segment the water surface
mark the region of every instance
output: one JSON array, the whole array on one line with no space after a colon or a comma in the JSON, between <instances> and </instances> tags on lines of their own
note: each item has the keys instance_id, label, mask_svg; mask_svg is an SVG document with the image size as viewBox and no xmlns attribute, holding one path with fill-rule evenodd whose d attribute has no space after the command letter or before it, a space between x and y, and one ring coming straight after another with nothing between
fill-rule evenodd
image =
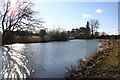
<instances>
[{"instance_id":1,"label":"water surface","mask_svg":"<svg viewBox=\"0 0 120 80\"><path fill-rule=\"evenodd\" d=\"M85 59L86 57L97 50L100 44L98 41L94 40L69 40L71 41L62 42L58 42L40 43L22 44L17 44L7 45L2 48L4 49L3 56L4 56L3 63L4 68L2 72L4 73L5 77L10 77L9 73L10 75L11 73L11 77L15 77L19 76L24 77L41 78L63 78L66 74L66 67L69 67L69 69L71 65L77 65L77 62L79 58ZM10 47L9 48L9 49L6 48ZM13 74L14 72L14 76ZM16 75L18 76L15 76Z\"/></svg>"}]
</instances>

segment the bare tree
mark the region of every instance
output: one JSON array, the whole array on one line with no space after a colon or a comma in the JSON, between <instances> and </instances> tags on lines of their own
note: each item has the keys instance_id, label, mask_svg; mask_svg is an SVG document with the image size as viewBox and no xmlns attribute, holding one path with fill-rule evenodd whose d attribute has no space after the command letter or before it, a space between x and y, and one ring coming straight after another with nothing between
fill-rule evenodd
<instances>
[{"instance_id":1,"label":"bare tree","mask_svg":"<svg viewBox=\"0 0 120 80\"><path fill-rule=\"evenodd\" d=\"M95 31L96 32L97 32L97 28L98 29L100 24L99 21L95 19L91 19L90 22L92 35L93 36Z\"/></svg>"},{"instance_id":2,"label":"bare tree","mask_svg":"<svg viewBox=\"0 0 120 80\"><path fill-rule=\"evenodd\" d=\"M4 5L4 9L1 9L0 14L1 21L2 27L1 25L3 34L3 38L4 40L4 36L8 33L6 32L11 32L17 30L36 30L34 29L39 28L42 23L43 23L45 22L41 21L41 19L38 20L37 18L36 20L34 16L36 12L32 10L32 6L35 4L32 3L23 1L21 2L18 0L17 1L15 5L13 6L12 2L8 0Z\"/></svg>"}]
</instances>

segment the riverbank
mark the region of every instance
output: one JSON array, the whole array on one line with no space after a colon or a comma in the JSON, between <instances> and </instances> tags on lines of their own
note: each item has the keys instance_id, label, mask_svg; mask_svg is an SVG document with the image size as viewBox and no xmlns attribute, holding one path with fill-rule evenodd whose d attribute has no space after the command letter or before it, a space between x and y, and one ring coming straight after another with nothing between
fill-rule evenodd
<instances>
[{"instance_id":1,"label":"riverbank","mask_svg":"<svg viewBox=\"0 0 120 80\"><path fill-rule=\"evenodd\" d=\"M11 40L13 41L7 40L6 40L3 42L0 43L3 45L8 44L21 43L25 44L30 43L40 43L53 42L57 41L58 42L63 41L67 41L75 39L74 37L69 37L68 39L64 39L64 38L56 40L52 39L50 38L52 37L48 37L44 39L43 39L39 36L33 36L31 37L16 37ZM49 39L48 40L48 38L49 38Z\"/></svg>"},{"instance_id":2,"label":"riverbank","mask_svg":"<svg viewBox=\"0 0 120 80\"><path fill-rule=\"evenodd\" d=\"M119 51L120 40L116 40L104 39L95 39L99 41L103 44L103 45L99 47L104 49L98 51L91 55L92 56L87 57L86 61L85 61L81 59L80 60L79 59L80 63L78 67L72 66L71 65L71 69L68 69L68 73L66 78L64 79L68 80L66 79L73 80L77 80L83 78L105 78L120 79L120 63L119 65L120 57L120 49Z\"/></svg>"}]
</instances>

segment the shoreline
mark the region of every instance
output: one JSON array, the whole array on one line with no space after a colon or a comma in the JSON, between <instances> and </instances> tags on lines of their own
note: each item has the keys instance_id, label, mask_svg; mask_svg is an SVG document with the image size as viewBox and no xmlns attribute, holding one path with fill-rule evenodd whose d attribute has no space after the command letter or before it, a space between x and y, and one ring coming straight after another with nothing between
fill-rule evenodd
<instances>
[{"instance_id":1,"label":"shoreline","mask_svg":"<svg viewBox=\"0 0 120 80\"><path fill-rule=\"evenodd\" d=\"M120 44L120 40L104 39L93 39L96 40L102 43L102 46L99 47L103 49L101 50L99 50L87 57L85 61L81 59L79 61L80 63L76 69L76 66L72 66L71 69L69 69L67 68L68 71L66 72L68 72L66 77L64 78L67 80L78 79L76 80L83 78L115 78L120 79L120 68L119 70L120 64L117 62L120 61L120 53L119 53L120 51L118 47L119 47L118 44Z\"/></svg>"},{"instance_id":2,"label":"shoreline","mask_svg":"<svg viewBox=\"0 0 120 80\"><path fill-rule=\"evenodd\" d=\"M75 39L62 40L55 40L45 41L40 39L42 38L35 40L33 37L33 40L27 40L29 41L24 40L20 41L22 40L16 40L13 42L7 42L3 44L2 42L2 46L11 44L15 44L18 43L23 44L36 43L42 43L55 42L63 42L73 40L77 40ZM95 40L93 39L80 39L81 40ZM79 40L79 39L78 39L78 40Z\"/></svg>"}]
</instances>

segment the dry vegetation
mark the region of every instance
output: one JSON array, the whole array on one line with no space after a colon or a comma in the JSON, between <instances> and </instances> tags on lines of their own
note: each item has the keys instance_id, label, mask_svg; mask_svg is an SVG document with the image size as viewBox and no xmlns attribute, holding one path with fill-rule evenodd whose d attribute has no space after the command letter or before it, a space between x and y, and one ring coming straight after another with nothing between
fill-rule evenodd
<instances>
[{"instance_id":1,"label":"dry vegetation","mask_svg":"<svg viewBox=\"0 0 120 80\"><path fill-rule=\"evenodd\" d=\"M15 42L18 43L16 42L21 43L32 43L35 42L33 43L38 42L42 41L40 37L17 37L19 38L15 38Z\"/></svg>"},{"instance_id":2,"label":"dry vegetation","mask_svg":"<svg viewBox=\"0 0 120 80\"><path fill-rule=\"evenodd\" d=\"M71 80L76 79L74 80L78 79L76 80L83 78L105 78L109 79L107 78L111 79L109 78L116 79L120 79L120 62L119 64L120 60L120 48L119 50L120 44L120 40L114 40L110 39L110 40L103 39L99 40L101 39L96 39L99 41L104 45L100 46L101 47L104 49L98 51L92 55L87 58L86 61L83 61L81 58L80 63L81 64L77 67L79 68L77 68L73 66L72 65L71 69L68 69L68 74L66 78L66 80L68 79Z\"/></svg>"}]
</instances>

